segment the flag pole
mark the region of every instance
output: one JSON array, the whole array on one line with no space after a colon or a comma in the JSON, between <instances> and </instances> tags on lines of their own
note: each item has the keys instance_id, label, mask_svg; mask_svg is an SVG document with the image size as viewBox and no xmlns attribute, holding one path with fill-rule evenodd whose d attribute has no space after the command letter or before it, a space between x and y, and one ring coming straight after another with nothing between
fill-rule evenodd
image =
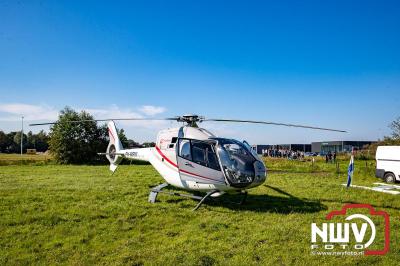
<instances>
[{"instance_id":1,"label":"flag pole","mask_svg":"<svg viewBox=\"0 0 400 266\"><path fill-rule=\"evenodd\" d=\"M21 150L21 157L23 154L23 134L24 130L23 127L24 123L23 125L24 116L22 116L21 129L21 144L20 142Z\"/></svg>"},{"instance_id":2,"label":"flag pole","mask_svg":"<svg viewBox=\"0 0 400 266\"><path fill-rule=\"evenodd\" d=\"M350 159L349 168L348 166L348 171L347 188L349 188L351 186L354 172L354 147L352 147L351 155Z\"/></svg>"}]
</instances>

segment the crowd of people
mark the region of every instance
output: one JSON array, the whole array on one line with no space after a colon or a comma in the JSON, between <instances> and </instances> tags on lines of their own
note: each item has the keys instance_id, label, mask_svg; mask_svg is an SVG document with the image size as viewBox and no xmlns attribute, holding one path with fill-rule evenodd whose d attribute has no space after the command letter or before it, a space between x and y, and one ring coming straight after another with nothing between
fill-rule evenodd
<instances>
[{"instance_id":1,"label":"crowd of people","mask_svg":"<svg viewBox=\"0 0 400 266\"><path fill-rule=\"evenodd\" d=\"M295 159L303 159L304 157L304 152L300 151L296 151L284 149L265 149L267 150L263 150L263 156L266 157L280 158Z\"/></svg>"},{"instance_id":2,"label":"crowd of people","mask_svg":"<svg viewBox=\"0 0 400 266\"><path fill-rule=\"evenodd\" d=\"M290 160L299 159L304 159L305 155L306 154L302 151L297 151L285 149L264 149L266 150L262 150L262 154L264 157L281 158L285 158ZM336 161L337 153L335 152L328 152L325 156L326 163L335 163Z\"/></svg>"},{"instance_id":3,"label":"crowd of people","mask_svg":"<svg viewBox=\"0 0 400 266\"><path fill-rule=\"evenodd\" d=\"M336 156L337 156L336 152L330 153L332 152L330 152L326 154L325 157L326 163L335 163L336 161Z\"/></svg>"}]
</instances>

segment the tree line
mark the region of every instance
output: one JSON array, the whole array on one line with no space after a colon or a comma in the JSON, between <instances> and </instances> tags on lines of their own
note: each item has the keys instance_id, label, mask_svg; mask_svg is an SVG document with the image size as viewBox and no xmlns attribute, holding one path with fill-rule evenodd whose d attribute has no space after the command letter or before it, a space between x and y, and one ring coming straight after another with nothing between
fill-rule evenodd
<instances>
[{"instance_id":1,"label":"tree line","mask_svg":"<svg viewBox=\"0 0 400 266\"><path fill-rule=\"evenodd\" d=\"M35 149L39 152L47 152L49 145L49 137L47 133L42 130L39 133L35 134L30 131L26 134L23 134L23 152L26 152L27 149ZM14 132L6 133L0 130L0 153L19 153L21 150L21 132Z\"/></svg>"},{"instance_id":2,"label":"tree line","mask_svg":"<svg viewBox=\"0 0 400 266\"><path fill-rule=\"evenodd\" d=\"M106 163L105 156L98 156L97 153L105 151L109 142L108 130L106 123L98 125L92 115L85 111L77 112L69 107L65 107L60 113L58 119L55 124L51 126L48 134L42 130L38 133L34 135L31 131L23 135L23 151L26 152L26 149L35 149L39 152L44 152L49 150L56 161L62 164L83 164ZM0 152L5 153L20 153L21 132L11 132L7 134L0 130ZM389 125L392 130L391 136L387 136L367 148L373 153L377 146L382 145L400 145L400 116ZM132 140L127 138L123 129L120 129L118 134L124 148L154 147L156 143L150 142L140 144Z\"/></svg>"},{"instance_id":3,"label":"tree line","mask_svg":"<svg viewBox=\"0 0 400 266\"><path fill-rule=\"evenodd\" d=\"M43 130L36 134L29 132L23 135L23 151L26 152L26 149L35 149L39 152L44 152L49 150L56 161L62 164L93 164L106 162L105 156L98 156L97 153L105 151L109 142L108 130L106 123L98 125L91 114L85 111L77 112L69 107L65 107L60 113L57 121L50 128L49 135ZM21 132L11 132L6 134L0 130L0 152L7 153L20 153ZM124 130L120 128L118 135L124 148L133 148L150 147L155 146L155 142L147 142L140 144L126 137Z\"/></svg>"}]
</instances>

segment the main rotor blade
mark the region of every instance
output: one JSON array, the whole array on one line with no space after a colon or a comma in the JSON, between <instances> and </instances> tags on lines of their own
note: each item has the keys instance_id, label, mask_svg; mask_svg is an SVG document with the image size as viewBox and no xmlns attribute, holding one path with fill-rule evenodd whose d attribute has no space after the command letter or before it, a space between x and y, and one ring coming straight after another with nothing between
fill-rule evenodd
<instances>
[{"instance_id":1,"label":"main rotor blade","mask_svg":"<svg viewBox=\"0 0 400 266\"><path fill-rule=\"evenodd\" d=\"M79 123L93 121L98 122L111 121L109 120L120 121L165 121L163 120L175 121L178 119L176 118L111 118L107 119L96 119L80 120L76 120L66 121L64 122L71 123ZM48 122L46 123L33 123L28 125L30 126L34 126L49 125L53 125L57 123L58 122Z\"/></svg>"},{"instance_id":2,"label":"main rotor blade","mask_svg":"<svg viewBox=\"0 0 400 266\"><path fill-rule=\"evenodd\" d=\"M210 121L225 122L229 122L248 123L261 124L274 125L281 126L294 127L311 129L329 131L340 132L347 133L347 131L334 129L317 127L304 125L295 124L281 123L265 121L242 120L233 119L205 119L201 121Z\"/></svg>"}]
</instances>

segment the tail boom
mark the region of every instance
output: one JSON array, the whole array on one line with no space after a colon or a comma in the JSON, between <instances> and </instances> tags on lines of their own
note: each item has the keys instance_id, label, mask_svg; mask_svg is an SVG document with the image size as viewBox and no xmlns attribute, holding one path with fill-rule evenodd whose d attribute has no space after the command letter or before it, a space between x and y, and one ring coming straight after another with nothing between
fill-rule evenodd
<instances>
[{"instance_id":1,"label":"tail boom","mask_svg":"<svg viewBox=\"0 0 400 266\"><path fill-rule=\"evenodd\" d=\"M150 152L151 148L144 148L124 149L120 140L118 136L118 132L116 127L114 121L109 121L107 126L109 135L109 143L107 148L106 153L100 153L105 155L110 163L110 170L114 173L117 168L119 163L125 158L132 160L149 161Z\"/></svg>"}]
</instances>

